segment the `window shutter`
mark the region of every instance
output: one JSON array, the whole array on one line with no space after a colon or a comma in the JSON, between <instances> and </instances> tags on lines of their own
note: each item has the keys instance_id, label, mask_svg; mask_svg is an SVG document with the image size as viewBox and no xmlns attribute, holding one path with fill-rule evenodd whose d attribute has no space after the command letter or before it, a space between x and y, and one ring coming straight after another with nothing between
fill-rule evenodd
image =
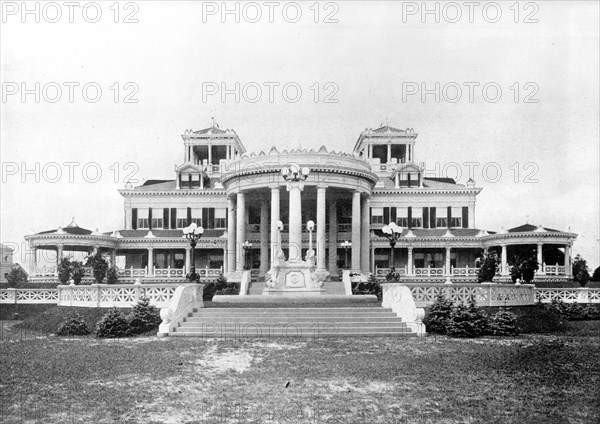
<instances>
[{"instance_id":1,"label":"window shutter","mask_svg":"<svg viewBox=\"0 0 600 424\"><path fill-rule=\"evenodd\" d=\"M152 230L152 208L149 208L148 211L148 222L149 230Z\"/></svg>"},{"instance_id":2,"label":"window shutter","mask_svg":"<svg viewBox=\"0 0 600 424\"><path fill-rule=\"evenodd\" d=\"M208 228L210 229L214 229L215 227L215 208L208 208L208 222L207 220Z\"/></svg>"},{"instance_id":3,"label":"window shutter","mask_svg":"<svg viewBox=\"0 0 600 424\"><path fill-rule=\"evenodd\" d=\"M464 228L468 228L468 221L469 215L468 206L467 208L466 206L462 208L462 227Z\"/></svg>"},{"instance_id":4,"label":"window shutter","mask_svg":"<svg viewBox=\"0 0 600 424\"><path fill-rule=\"evenodd\" d=\"M412 228L412 207L409 206L408 209L408 227L409 229Z\"/></svg>"},{"instance_id":5,"label":"window shutter","mask_svg":"<svg viewBox=\"0 0 600 424\"><path fill-rule=\"evenodd\" d=\"M188 207L187 210L187 226L191 225L192 215L192 211L190 207Z\"/></svg>"},{"instance_id":6,"label":"window shutter","mask_svg":"<svg viewBox=\"0 0 600 424\"><path fill-rule=\"evenodd\" d=\"M136 208L132 208L132 219L131 226L133 230L136 230L137 228L137 223L138 209Z\"/></svg>"},{"instance_id":7,"label":"window shutter","mask_svg":"<svg viewBox=\"0 0 600 424\"><path fill-rule=\"evenodd\" d=\"M170 225L169 218L169 208L163 208L163 228L165 229L169 229L169 223Z\"/></svg>"},{"instance_id":8,"label":"window shutter","mask_svg":"<svg viewBox=\"0 0 600 424\"><path fill-rule=\"evenodd\" d=\"M202 220L202 226L206 229L211 227L209 227L208 216L208 212L209 208L202 208L202 216L201 214Z\"/></svg>"},{"instance_id":9,"label":"window shutter","mask_svg":"<svg viewBox=\"0 0 600 424\"><path fill-rule=\"evenodd\" d=\"M431 207L430 210L430 228L434 229L437 228L436 223L436 209L435 207Z\"/></svg>"},{"instance_id":10,"label":"window shutter","mask_svg":"<svg viewBox=\"0 0 600 424\"><path fill-rule=\"evenodd\" d=\"M423 207L423 228L429 228L429 208L427 207Z\"/></svg>"},{"instance_id":11,"label":"window shutter","mask_svg":"<svg viewBox=\"0 0 600 424\"><path fill-rule=\"evenodd\" d=\"M177 220L176 222L177 216L177 208L171 208L170 223L170 228L172 229L176 229L177 227Z\"/></svg>"},{"instance_id":12,"label":"window shutter","mask_svg":"<svg viewBox=\"0 0 600 424\"><path fill-rule=\"evenodd\" d=\"M447 209L447 227L450 228L451 226L452 210L450 206L448 206Z\"/></svg>"},{"instance_id":13,"label":"window shutter","mask_svg":"<svg viewBox=\"0 0 600 424\"><path fill-rule=\"evenodd\" d=\"M389 207L385 207L384 209L383 220L384 225L387 225L390 221L390 209Z\"/></svg>"},{"instance_id":14,"label":"window shutter","mask_svg":"<svg viewBox=\"0 0 600 424\"><path fill-rule=\"evenodd\" d=\"M407 186L410 187L411 187L411 175L412 174L408 173L407 178Z\"/></svg>"},{"instance_id":15,"label":"window shutter","mask_svg":"<svg viewBox=\"0 0 600 424\"><path fill-rule=\"evenodd\" d=\"M397 217L397 208L395 207L391 207L390 210L390 221L388 222L394 222L395 224Z\"/></svg>"}]
</instances>

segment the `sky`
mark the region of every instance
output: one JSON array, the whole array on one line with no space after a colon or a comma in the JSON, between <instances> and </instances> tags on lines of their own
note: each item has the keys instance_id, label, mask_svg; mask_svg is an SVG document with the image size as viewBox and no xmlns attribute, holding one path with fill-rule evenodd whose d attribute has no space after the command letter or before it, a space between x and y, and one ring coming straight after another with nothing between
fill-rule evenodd
<instances>
[{"instance_id":1,"label":"sky","mask_svg":"<svg viewBox=\"0 0 600 424\"><path fill-rule=\"evenodd\" d=\"M413 128L418 134L414 157L425 166L427 176L453 177L462 184L471 176L483 190L477 198L476 227L493 231L529 223L579 234L572 251L585 257L592 270L600 264L599 157L599 6L597 1L475 2L471 8L460 2L341 1L335 2L200 2L185 1L79 2L71 8L60 2L29 2L25 11L21 2L1 2L0 54L2 89L0 124L2 175L0 241L24 248L24 235L68 225L73 217L81 227L110 231L123 228L123 199L118 192L129 179L140 184L146 179L174 179L174 166L183 162L182 132L209 127L213 116L220 127L234 129L249 151L296 147L351 151L361 131L385 123L398 128Z\"/></svg>"}]
</instances>

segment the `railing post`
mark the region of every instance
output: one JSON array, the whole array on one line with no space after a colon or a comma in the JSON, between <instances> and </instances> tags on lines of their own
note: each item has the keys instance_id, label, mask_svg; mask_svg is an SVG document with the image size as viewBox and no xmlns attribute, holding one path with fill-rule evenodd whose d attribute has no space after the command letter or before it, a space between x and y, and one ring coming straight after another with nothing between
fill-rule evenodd
<instances>
[{"instance_id":1,"label":"railing post","mask_svg":"<svg viewBox=\"0 0 600 424\"><path fill-rule=\"evenodd\" d=\"M577 303L589 303L589 289L585 287L581 287L583 288L579 288L578 293L577 299Z\"/></svg>"},{"instance_id":2,"label":"railing post","mask_svg":"<svg viewBox=\"0 0 600 424\"><path fill-rule=\"evenodd\" d=\"M102 288L100 284L97 284L96 291L96 299L97 297L96 306L99 307L100 307L101 303L101 292Z\"/></svg>"},{"instance_id":3,"label":"railing post","mask_svg":"<svg viewBox=\"0 0 600 424\"><path fill-rule=\"evenodd\" d=\"M142 287L141 280L138 278L137 277L134 284L135 290L135 299L136 303L139 302L140 299L142 294Z\"/></svg>"}]
</instances>

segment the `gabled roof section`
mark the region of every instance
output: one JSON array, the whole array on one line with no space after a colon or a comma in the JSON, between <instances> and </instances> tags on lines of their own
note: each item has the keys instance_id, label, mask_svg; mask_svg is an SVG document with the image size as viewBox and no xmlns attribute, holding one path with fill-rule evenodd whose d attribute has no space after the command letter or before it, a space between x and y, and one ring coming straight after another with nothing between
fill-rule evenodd
<instances>
[{"instance_id":1,"label":"gabled roof section","mask_svg":"<svg viewBox=\"0 0 600 424\"><path fill-rule=\"evenodd\" d=\"M213 126L205 129L193 131L193 134L200 135L221 134L225 134L226 132L227 131L220 129L216 124Z\"/></svg>"},{"instance_id":2,"label":"gabled roof section","mask_svg":"<svg viewBox=\"0 0 600 424\"><path fill-rule=\"evenodd\" d=\"M50 234L54 233L61 234L66 234L64 233L75 235L87 235L92 234L92 231L78 226L73 218L70 224L65 227L59 227L56 229L43 231L36 234Z\"/></svg>"},{"instance_id":3,"label":"gabled roof section","mask_svg":"<svg viewBox=\"0 0 600 424\"><path fill-rule=\"evenodd\" d=\"M175 170L177 173L184 171L189 172L193 172L202 173L204 169L203 165L197 165L190 162L187 162L176 167Z\"/></svg>"}]
</instances>

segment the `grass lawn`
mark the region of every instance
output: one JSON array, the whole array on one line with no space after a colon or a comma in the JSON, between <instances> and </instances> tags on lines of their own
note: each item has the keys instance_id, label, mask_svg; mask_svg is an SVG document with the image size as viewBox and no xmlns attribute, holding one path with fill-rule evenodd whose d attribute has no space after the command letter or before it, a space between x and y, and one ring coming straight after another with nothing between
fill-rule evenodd
<instances>
[{"instance_id":1,"label":"grass lawn","mask_svg":"<svg viewBox=\"0 0 600 424\"><path fill-rule=\"evenodd\" d=\"M238 340L232 339L200 339L141 337L132 339L98 340L93 337L63 338L39 333L11 338L12 324L7 322L0 343L0 422L63 423L319 423L600 423L600 367L600 321L569 322L559 333L508 338L452 339L445 337L409 338L345 338L313 339L283 338Z\"/></svg>"}]
</instances>

